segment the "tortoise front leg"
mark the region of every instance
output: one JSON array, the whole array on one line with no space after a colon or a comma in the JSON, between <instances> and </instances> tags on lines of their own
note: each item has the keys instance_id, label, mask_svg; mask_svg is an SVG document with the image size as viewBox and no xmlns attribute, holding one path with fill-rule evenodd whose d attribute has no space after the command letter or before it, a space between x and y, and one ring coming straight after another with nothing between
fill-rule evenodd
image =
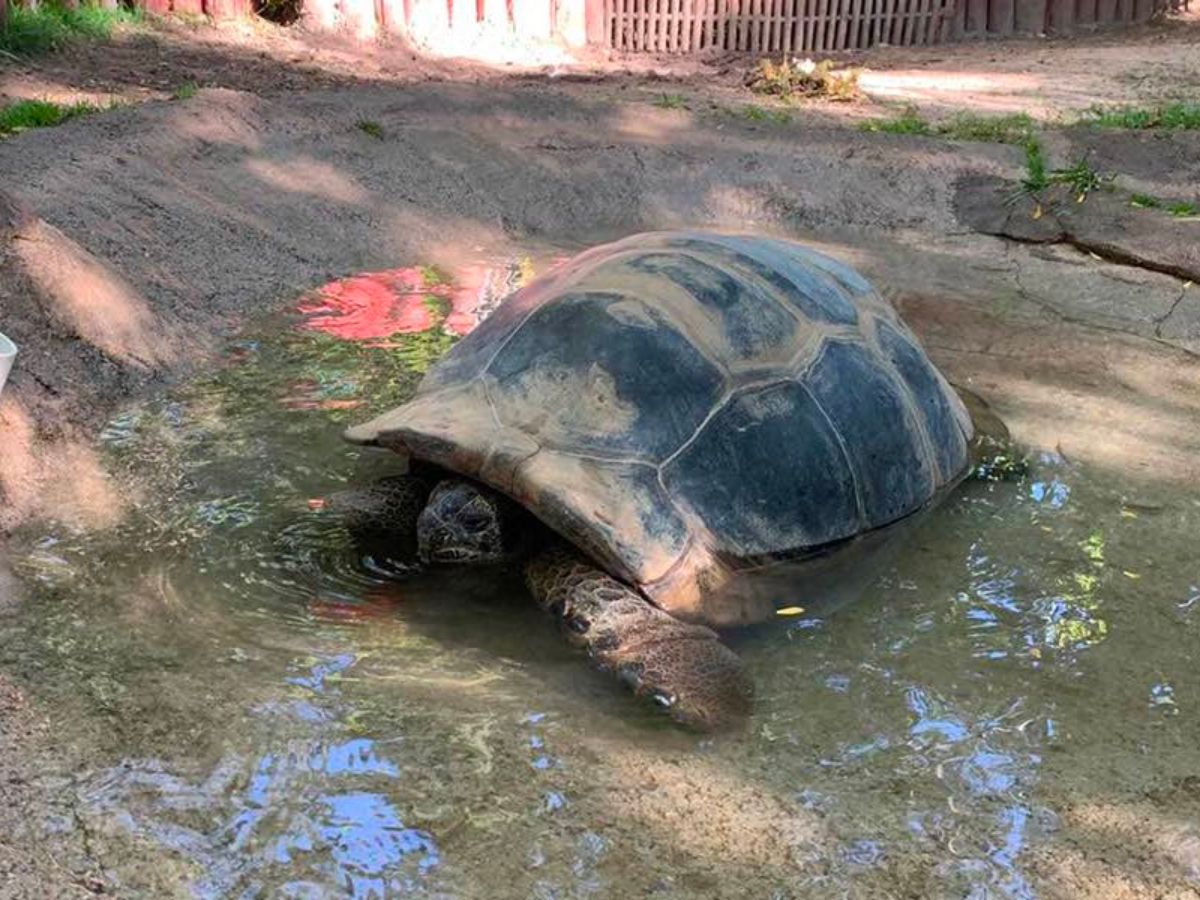
<instances>
[{"instance_id":1,"label":"tortoise front leg","mask_svg":"<svg viewBox=\"0 0 1200 900\"><path fill-rule=\"evenodd\" d=\"M649 696L665 707L673 718L686 725L704 731L718 730L743 721L752 703L753 687L740 659L720 642L716 633L705 627L682 622L648 602L643 596L568 550L557 548L538 555L526 565L526 580L539 605L557 618L571 644L584 648L603 670L611 671L638 696Z\"/></svg>"}]
</instances>

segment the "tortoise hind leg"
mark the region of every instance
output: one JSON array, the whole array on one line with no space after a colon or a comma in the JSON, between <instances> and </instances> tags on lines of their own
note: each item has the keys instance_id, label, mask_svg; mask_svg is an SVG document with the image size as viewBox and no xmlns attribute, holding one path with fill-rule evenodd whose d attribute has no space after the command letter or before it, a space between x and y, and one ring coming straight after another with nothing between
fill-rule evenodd
<instances>
[{"instance_id":1,"label":"tortoise hind leg","mask_svg":"<svg viewBox=\"0 0 1200 900\"><path fill-rule=\"evenodd\" d=\"M680 621L648 602L638 593L566 549L553 549L533 558L526 567L526 580L539 605L556 616L571 644L584 648L603 670L611 671L638 696L649 696L667 708L671 716L683 724L706 732L721 729L742 721L749 712L754 689L740 659L721 643L713 630Z\"/></svg>"}]
</instances>

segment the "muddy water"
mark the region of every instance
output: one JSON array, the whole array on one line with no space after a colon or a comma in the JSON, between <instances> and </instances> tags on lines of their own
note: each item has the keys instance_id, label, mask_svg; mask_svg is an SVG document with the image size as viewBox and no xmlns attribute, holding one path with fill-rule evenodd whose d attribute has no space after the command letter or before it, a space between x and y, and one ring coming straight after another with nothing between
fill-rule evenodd
<instances>
[{"instance_id":1,"label":"muddy water","mask_svg":"<svg viewBox=\"0 0 1200 900\"><path fill-rule=\"evenodd\" d=\"M504 575L424 575L355 547L314 501L332 490L397 469L393 457L343 445L340 428L401 401L480 306L529 275L530 263L511 262L457 276L416 269L306 298L295 311L248 327L212 374L121 413L101 438L111 470L130 490L133 512L117 530L80 535L46 522L19 535L14 565L31 593L19 616L3 622L0 655L54 712L62 750L81 765L59 781L73 812L32 827L83 830L110 883L131 896L274 897L555 897L1030 896L1090 892L1101 860L1111 883L1186 893L1200 887L1197 631L1200 626L1200 572L1195 559L1200 491L1187 496L1085 469L1049 450L1030 449L1028 474L1014 481L972 481L920 527L854 605L808 611L732 639L760 685L757 711L743 734L706 740L678 732L590 672Z\"/></svg>"}]
</instances>

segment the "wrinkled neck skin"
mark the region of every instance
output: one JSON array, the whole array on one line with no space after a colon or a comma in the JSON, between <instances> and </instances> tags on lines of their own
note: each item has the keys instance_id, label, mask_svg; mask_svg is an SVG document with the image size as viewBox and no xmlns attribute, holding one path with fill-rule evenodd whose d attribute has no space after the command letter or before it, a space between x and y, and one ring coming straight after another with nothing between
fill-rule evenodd
<instances>
[{"instance_id":1,"label":"wrinkled neck skin","mask_svg":"<svg viewBox=\"0 0 1200 900\"><path fill-rule=\"evenodd\" d=\"M497 492L462 479L450 478L437 483L417 521L416 530L419 559L428 564L497 564L520 560L549 539L545 528L520 506Z\"/></svg>"}]
</instances>

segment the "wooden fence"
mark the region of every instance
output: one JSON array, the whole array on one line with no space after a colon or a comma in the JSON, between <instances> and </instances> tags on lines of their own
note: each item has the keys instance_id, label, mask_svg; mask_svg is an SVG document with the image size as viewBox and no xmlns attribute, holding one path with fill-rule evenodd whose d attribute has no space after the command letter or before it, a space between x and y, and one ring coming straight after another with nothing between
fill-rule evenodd
<instances>
[{"instance_id":1,"label":"wooden fence","mask_svg":"<svg viewBox=\"0 0 1200 900\"><path fill-rule=\"evenodd\" d=\"M1168 8L1173 0L588 0L603 7L589 19L589 36L593 42L626 52L689 53L710 50L773 53L823 52L860 49L879 45L918 46L966 38L1049 32L1066 35L1080 28L1145 22Z\"/></svg>"},{"instance_id":2,"label":"wooden fence","mask_svg":"<svg viewBox=\"0 0 1200 900\"><path fill-rule=\"evenodd\" d=\"M921 46L962 39L1043 33L1068 34L1084 29L1145 22L1169 9L1183 9L1190 0L303 0L304 17L311 28L350 31L364 37L382 33L400 33L430 45L449 42L461 47L495 34L557 40L575 48L586 43L631 52L690 53L709 51L739 51L768 54L822 53L880 46ZM137 4L154 13L184 12L222 18L250 14L253 0L136 0Z\"/></svg>"}]
</instances>

